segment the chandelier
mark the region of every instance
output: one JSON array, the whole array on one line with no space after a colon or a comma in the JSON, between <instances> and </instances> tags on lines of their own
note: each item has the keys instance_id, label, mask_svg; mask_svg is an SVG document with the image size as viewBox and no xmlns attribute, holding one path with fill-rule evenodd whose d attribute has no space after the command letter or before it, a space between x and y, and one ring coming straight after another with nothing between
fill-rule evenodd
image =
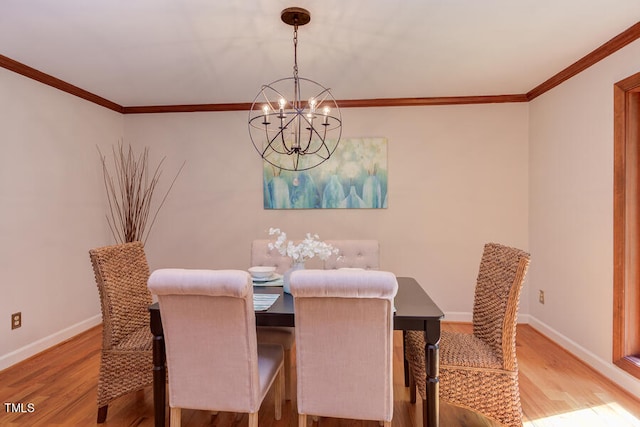
<instances>
[{"instance_id":1,"label":"chandelier","mask_svg":"<svg viewBox=\"0 0 640 427\"><path fill-rule=\"evenodd\" d=\"M337 147L341 137L342 121L339 108L329 89L312 80L299 77L297 59L298 27L310 23L310 13L302 8L292 7L282 10L281 15L282 21L294 27L293 35L294 55L293 77L283 78L262 86L254 100L249 113L249 134L254 147L264 160L279 169L294 171L300 171L310 169L328 160Z\"/></svg>"}]
</instances>

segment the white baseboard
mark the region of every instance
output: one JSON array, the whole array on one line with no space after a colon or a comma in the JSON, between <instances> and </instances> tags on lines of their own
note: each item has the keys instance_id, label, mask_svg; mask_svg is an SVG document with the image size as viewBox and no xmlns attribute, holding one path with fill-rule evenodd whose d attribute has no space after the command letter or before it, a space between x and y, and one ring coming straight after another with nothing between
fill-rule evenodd
<instances>
[{"instance_id":1,"label":"white baseboard","mask_svg":"<svg viewBox=\"0 0 640 427\"><path fill-rule=\"evenodd\" d=\"M611 362L606 361L578 344L529 314L519 314L518 319L518 323L528 324L539 332L559 345L585 363L629 393L640 399L640 381L616 366ZM444 321L457 322L472 322L472 314L463 312L450 312L445 314Z\"/></svg>"},{"instance_id":2,"label":"white baseboard","mask_svg":"<svg viewBox=\"0 0 640 427\"><path fill-rule=\"evenodd\" d=\"M634 396L640 399L640 381L612 363L601 358L537 319L533 317L529 316L529 323L533 328L553 341L604 376Z\"/></svg>"},{"instance_id":3,"label":"white baseboard","mask_svg":"<svg viewBox=\"0 0 640 427\"><path fill-rule=\"evenodd\" d=\"M472 322L472 315L471 313L463 312L446 312L443 321L448 322Z\"/></svg>"},{"instance_id":4,"label":"white baseboard","mask_svg":"<svg viewBox=\"0 0 640 427\"><path fill-rule=\"evenodd\" d=\"M41 339L36 341L16 350L4 355L0 356L0 371L5 369L34 355L64 341L101 323L103 317L99 314Z\"/></svg>"},{"instance_id":5,"label":"white baseboard","mask_svg":"<svg viewBox=\"0 0 640 427\"><path fill-rule=\"evenodd\" d=\"M550 339L634 396L640 399L640 381L619 368L611 362L604 360L534 317L527 314L519 314L518 323L526 323ZM97 315L69 327L56 333L0 357L0 371L9 367L101 323L101 315ZM458 312L450 312L445 314L444 321L459 322L472 322L472 313Z\"/></svg>"}]
</instances>

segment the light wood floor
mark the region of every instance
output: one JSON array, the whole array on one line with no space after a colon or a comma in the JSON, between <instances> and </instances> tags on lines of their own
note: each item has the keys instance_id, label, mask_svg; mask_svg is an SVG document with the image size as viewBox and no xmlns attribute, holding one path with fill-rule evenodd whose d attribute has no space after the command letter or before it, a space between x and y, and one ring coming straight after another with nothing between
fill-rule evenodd
<instances>
[{"instance_id":1,"label":"light wood floor","mask_svg":"<svg viewBox=\"0 0 640 427\"><path fill-rule=\"evenodd\" d=\"M520 387L526 427L640 426L640 402L620 389L527 325L518 327L518 355L520 366ZM102 328L96 327L66 342L0 373L0 417L0 426L95 426L97 379ZM153 426L152 392L150 388L116 400L110 406L106 426ZM410 404L408 390L403 386L401 335L396 333L394 361L394 410L393 427L420 427L422 422L420 401L415 405ZM202 411L183 410L182 426L247 427L247 416L228 413L213 414ZM297 419L295 401L285 403L282 420L276 422L273 417L273 401L270 394L259 412L260 427L297 427ZM450 406L441 405L441 427L465 426L491 426ZM322 418L318 427L379 427L377 422ZM8 412L4 403L32 403L35 411L20 413ZM469 331L469 324L443 324L444 329Z\"/></svg>"}]
</instances>

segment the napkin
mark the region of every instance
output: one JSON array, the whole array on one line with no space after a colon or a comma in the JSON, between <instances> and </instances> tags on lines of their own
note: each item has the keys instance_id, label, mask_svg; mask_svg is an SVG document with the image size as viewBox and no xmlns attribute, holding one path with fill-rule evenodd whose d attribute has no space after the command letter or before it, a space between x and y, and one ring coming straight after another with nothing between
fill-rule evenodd
<instances>
[{"instance_id":1,"label":"napkin","mask_svg":"<svg viewBox=\"0 0 640 427\"><path fill-rule=\"evenodd\" d=\"M280 295L278 294L254 294L253 297L254 307L254 311L265 311L270 308Z\"/></svg>"}]
</instances>

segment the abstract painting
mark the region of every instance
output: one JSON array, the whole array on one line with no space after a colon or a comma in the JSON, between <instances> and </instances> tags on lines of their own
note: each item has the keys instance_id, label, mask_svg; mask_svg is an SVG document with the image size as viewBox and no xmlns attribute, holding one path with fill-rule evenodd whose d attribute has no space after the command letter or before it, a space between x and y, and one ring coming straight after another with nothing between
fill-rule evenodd
<instances>
[{"instance_id":1,"label":"abstract painting","mask_svg":"<svg viewBox=\"0 0 640 427\"><path fill-rule=\"evenodd\" d=\"M263 187L265 209L372 209L387 208L387 182L388 178L387 163L387 140L383 138L352 138L342 140L331 157L319 166L303 171L287 171L276 168L265 161Z\"/></svg>"}]
</instances>

